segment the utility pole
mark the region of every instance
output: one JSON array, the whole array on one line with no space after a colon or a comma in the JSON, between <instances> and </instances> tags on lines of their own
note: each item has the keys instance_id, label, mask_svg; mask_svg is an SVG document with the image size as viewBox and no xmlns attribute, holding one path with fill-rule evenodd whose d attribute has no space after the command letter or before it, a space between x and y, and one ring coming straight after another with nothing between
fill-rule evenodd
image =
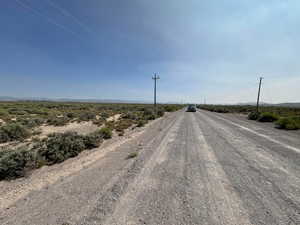
<instances>
[{"instance_id":1,"label":"utility pole","mask_svg":"<svg viewBox=\"0 0 300 225\"><path fill-rule=\"evenodd\" d=\"M261 85L263 77L260 77L259 86L257 99L256 112L259 112L259 103L260 99Z\"/></svg>"},{"instance_id":2,"label":"utility pole","mask_svg":"<svg viewBox=\"0 0 300 225\"><path fill-rule=\"evenodd\" d=\"M158 79L160 79L158 75L157 77L157 75L155 72L154 77L151 78L154 80L154 107L155 117L157 114L156 99L156 84Z\"/></svg>"}]
</instances>

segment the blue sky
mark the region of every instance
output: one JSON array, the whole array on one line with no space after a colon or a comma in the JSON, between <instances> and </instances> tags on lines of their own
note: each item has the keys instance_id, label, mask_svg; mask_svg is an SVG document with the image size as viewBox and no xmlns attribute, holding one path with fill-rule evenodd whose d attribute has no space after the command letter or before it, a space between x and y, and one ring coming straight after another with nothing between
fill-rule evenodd
<instances>
[{"instance_id":1,"label":"blue sky","mask_svg":"<svg viewBox=\"0 0 300 225\"><path fill-rule=\"evenodd\" d=\"M0 56L1 60L0 73L0 96L29 97L119 99L151 101L153 95L152 91L153 85L151 77L155 71L161 76L158 85L158 100L162 102L172 101L185 102L203 102L204 97L208 103L231 103L255 101L259 76L264 76L262 100L268 102L291 102L300 101L300 65L299 61L300 43L300 2L296 0L209 0L205 1L193 0L184 1L180 0L125 0L11 0L0 2Z\"/></svg>"}]
</instances>

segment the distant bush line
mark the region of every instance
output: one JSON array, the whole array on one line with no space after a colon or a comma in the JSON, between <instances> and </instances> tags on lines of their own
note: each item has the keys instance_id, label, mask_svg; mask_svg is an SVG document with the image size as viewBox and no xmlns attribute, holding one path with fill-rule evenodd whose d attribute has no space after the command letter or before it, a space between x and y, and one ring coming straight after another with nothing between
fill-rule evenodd
<instances>
[{"instance_id":1,"label":"distant bush line","mask_svg":"<svg viewBox=\"0 0 300 225\"><path fill-rule=\"evenodd\" d=\"M0 143L3 143L13 141L20 141L30 137L34 133L34 129L42 125L63 126L71 122L77 122L90 121L99 126L105 125L115 131L120 135L124 134L125 130L131 127L140 127L145 125L148 121L153 120L164 115L165 112L172 112L184 107L181 105L158 105L157 115L154 115L153 106L149 104L128 104L76 103L35 102L0 102L0 119L4 121L4 124L0 124ZM121 118L117 121L106 122L106 119L117 114L121 114Z\"/></svg>"},{"instance_id":2,"label":"distant bush line","mask_svg":"<svg viewBox=\"0 0 300 225\"><path fill-rule=\"evenodd\" d=\"M199 105L198 107L202 109L214 112L221 113L235 113L248 114L248 120L255 120L259 122L275 122L275 127L279 129L294 130L300 129L300 108L285 107L271 106L261 106L259 112L256 112L256 106L244 105Z\"/></svg>"}]
</instances>

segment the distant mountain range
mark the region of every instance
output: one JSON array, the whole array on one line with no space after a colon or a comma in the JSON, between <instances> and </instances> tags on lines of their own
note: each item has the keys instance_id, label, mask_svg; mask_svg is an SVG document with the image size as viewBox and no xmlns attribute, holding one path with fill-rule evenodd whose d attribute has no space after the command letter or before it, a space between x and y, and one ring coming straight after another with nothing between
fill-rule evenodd
<instances>
[{"instance_id":1,"label":"distant mountain range","mask_svg":"<svg viewBox=\"0 0 300 225\"><path fill-rule=\"evenodd\" d=\"M51 98L33 97L22 97L24 98L5 96L0 96L0 101L44 101L63 102L81 102L100 103L149 103L151 102L144 101L128 100L110 99L82 99L64 98Z\"/></svg>"},{"instance_id":2,"label":"distant mountain range","mask_svg":"<svg viewBox=\"0 0 300 225\"><path fill-rule=\"evenodd\" d=\"M284 103L279 103L275 104L263 102L260 102L260 105L263 106L274 106L289 107L293 107L297 108L300 107L300 102L296 102ZM236 105L256 105L256 102L248 102L246 103L239 103Z\"/></svg>"},{"instance_id":3,"label":"distant mountain range","mask_svg":"<svg viewBox=\"0 0 300 225\"><path fill-rule=\"evenodd\" d=\"M279 104L274 104L276 105L286 107L291 107L300 108L300 103L281 103Z\"/></svg>"},{"instance_id":4,"label":"distant mountain range","mask_svg":"<svg viewBox=\"0 0 300 225\"><path fill-rule=\"evenodd\" d=\"M151 101L147 101L129 100L109 99L83 99L63 98L51 98L31 97L23 97L23 98L7 96L0 96L0 101L42 101L61 102L74 102L93 103L128 103L145 104L149 104L154 103ZM178 104L180 103L174 102L162 102L165 104Z\"/></svg>"}]
</instances>

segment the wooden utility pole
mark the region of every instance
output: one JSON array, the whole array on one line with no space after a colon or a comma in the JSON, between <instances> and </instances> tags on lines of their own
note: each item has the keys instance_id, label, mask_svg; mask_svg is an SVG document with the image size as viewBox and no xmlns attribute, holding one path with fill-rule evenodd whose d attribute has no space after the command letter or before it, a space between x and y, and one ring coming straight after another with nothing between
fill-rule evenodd
<instances>
[{"instance_id":1,"label":"wooden utility pole","mask_svg":"<svg viewBox=\"0 0 300 225\"><path fill-rule=\"evenodd\" d=\"M259 103L260 99L261 85L263 77L260 77L259 86L257 100L256 111L259 112Z\"/></svg>"},{"instance_id":2,"label":"wooden utility pole","mask_svg":"<svg viewBox=\"0 0 300 225\"><path fill-rule=\"evenodd\" d=\"M158 75L157 77L157 75L155 72L154 77L151 78L154 80L154 107L155 117L157 114L157 107L156 104L157 106L156 101L156 87L157 83L156 85L158 79L160 79Z\"/></svg>"}]
</instances>

